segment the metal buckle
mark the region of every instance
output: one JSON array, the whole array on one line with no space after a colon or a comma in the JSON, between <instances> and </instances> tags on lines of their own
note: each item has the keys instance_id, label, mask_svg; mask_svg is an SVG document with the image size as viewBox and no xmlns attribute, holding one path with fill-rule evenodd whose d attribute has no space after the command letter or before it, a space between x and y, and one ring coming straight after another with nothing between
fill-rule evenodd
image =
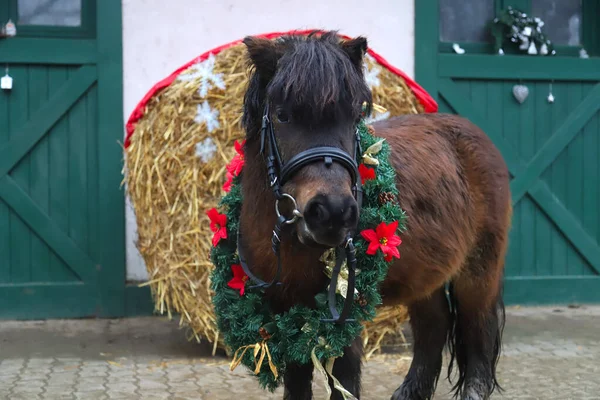
<instances>
[{"instance_id":1,"label":"metal buckle","mask_svg":"<svg viewBox=\"0 0 600 400\"><path fill-rule=\"evenodd\" d=\"M282 198L286 198L292 201L294 209L292 212L293 213L293 217L291 219L287 219L287 217L285 217L286 219L285 224L289 225L295 223L299 218L303 218L302 214L298 209L297 203L295 199L290 195L286 193L282 193ZM277 199L275 203L275 210L278 218L282 216L282 215L279 209L279 199Z\"/></svg>"}]
</instances>

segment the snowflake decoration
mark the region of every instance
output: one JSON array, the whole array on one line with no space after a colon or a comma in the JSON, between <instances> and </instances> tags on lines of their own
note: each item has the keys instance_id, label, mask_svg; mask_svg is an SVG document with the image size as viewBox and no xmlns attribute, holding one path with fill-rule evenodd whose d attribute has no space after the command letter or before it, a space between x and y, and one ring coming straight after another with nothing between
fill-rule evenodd
<instances>
[{"instance_id":1,"label":"snowflake decoration","mask_svg":"<svg viewBox=\"0 0 600 400\"><path fill-rule=\"evenodd\" d=\"M200 142L196 144L196 154L205 164L212 159L217 149L216 145L212 138L209 137Z\"/></svg>"},{"instance_id":2,"label":"snowflake decoration","mask_svg":"<svg viewBox=\"0 0 600 400\"><path fill-rule=\"evenodd\" d=\"M209 90L216 87L224 91L225 87L225 84L223 80L223 73L214 73L215 59L214 54L210 54L206 60L195 64L187 70L185 75L179 75L178 80L189 81L200 78L200 85L198 91L201 98L205 98L207 95Z\"/></svg>"},{"instance_id":3,"label":"snowflake decoration","mask_svg":"<svg viewBox=\"0 0 600 400\"><path fill-rule=\"evenodd\" d=\"M369 69L366 63L365 63L363 68L363 72L365 80L365 81L370 88L377 87L380 85L380 80L378 76L380 71L380 69L376 67Z\"/></svg>"},{"instance_id":4,"label":"snowflake decoration","mask_svg":"<svg viewBox=\"0 0 600 400\"><path fill-rule=\"evenodd\" d=\"M218 118L219 114L218 110L213 110L210 106L206 100L202 104L198 104L197 109L197 113L194 121L200 124L205 123L208 131L211 132L220 127Z\"/></svg>"}]
</instances>

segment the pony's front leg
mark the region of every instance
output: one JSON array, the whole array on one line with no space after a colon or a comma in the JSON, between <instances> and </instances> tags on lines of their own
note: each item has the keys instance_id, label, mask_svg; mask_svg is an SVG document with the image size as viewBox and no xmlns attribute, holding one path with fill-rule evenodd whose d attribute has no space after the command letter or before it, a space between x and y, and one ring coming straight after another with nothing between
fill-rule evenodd
<instances>
[{"instance_id":1,"label":"pony's front leg","mask_svg":"<svg viewBox=\"0 0 600 400\"><path fill-rule=\"evenodd\" d=\"M344 388L358 399L360 398L361 384L361 372L363 353L363 345L362 340L359 335L351 345L345 348L343 356L335 360L333 368L333 375L340 383ZM331 399L336 400L344 400L344 396L336 389L334 387L332 379L329 377L329 383L332 391L332 395Z\"/></svg>"},{"instance_id":2,"label":"pony's front leg","mask_svg":"<svg viewBox=\"0 0 600 400\"><path fill-rule=\"evenodd\" d=\"M287 366L284 378L284 400L312 400L312 380L313 364L301 365L292 364Z\"/></svg>"}]
</instances>

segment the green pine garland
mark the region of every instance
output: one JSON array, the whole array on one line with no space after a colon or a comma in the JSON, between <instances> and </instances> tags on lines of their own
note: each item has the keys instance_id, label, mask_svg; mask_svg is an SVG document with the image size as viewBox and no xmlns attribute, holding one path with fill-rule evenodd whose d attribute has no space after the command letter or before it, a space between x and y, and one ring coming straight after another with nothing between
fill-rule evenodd
<instances>
[{"instance_id":1,"label":"green pine garland","mask_svg":"<svg viewBox=\"0 0 600 400\"><path fill-rule=\"evenodd\" d=\"M502 54L508 50L527 54L542 55L555 55L556 52L552 43L541 30L545 23L539 18L534 18L519 10L509 6L506 10L502 10L497 17L492 20L490 30L494 39L495 53Z\"/></svg>"},{"instance_id":2,"label":"green pine garland","mask_svg":"<svg viewBox=\"0 0 600 400\"><path fill-rule=\"evenodd\" d=\"M211 259L215 267L211 276L211 287L215 294L212 299L217 318L218 329L224 336L225 344L234 351L245 346L253 345L240 361L251 370L255 370L254 345L258 343L266 343L273 363L277 370L278 378L274 376L266 357L257 375L261 386L273 391L281 384L286 367L290 363L306 364L311 362L311 350L322 361L343 355L343 351L361 332L363 322L372 320L376 314L375 307L383 302L377 288L387 275L388 265L381 250L374 255L365 254L369 243L358 233L354 238L357 254L357 266L356 287L360 296L360 301L355 300L349 318L357 320L343 324L321 323L321 319L330 318L326 289L315 297L317 308L313 309L298 305L283 314L273 314L268 303L263 301L263 289L257 289L240 294L240 290L235 290L227 285L233 279L232 265L240 263L236 252L236 233L238 229L242 200L240 176L233 176L230 191L223 198L219 206L226 214L227 239L220 240L211 252ZM359 222L359 232L377 227L381 222L390 223L398 220L398 231L404 231L405 212L398 205L387 201L380 205L380 194L396 195L395 171L388 159L390 148L384 141L380 152L371 156L379 160L379 165L374 166L376 177L365 182L363 201ZM368 132L367 126L363 120L358 126L362 150L380 141ZM345 299L338 293L337 297L339 310Z\"/></svg>"}]
</instances>

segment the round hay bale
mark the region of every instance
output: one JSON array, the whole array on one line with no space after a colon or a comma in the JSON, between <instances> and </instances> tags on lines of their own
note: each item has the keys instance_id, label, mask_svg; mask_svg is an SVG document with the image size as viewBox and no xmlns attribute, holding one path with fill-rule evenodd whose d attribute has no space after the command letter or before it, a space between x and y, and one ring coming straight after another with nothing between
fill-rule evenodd
<instances>
[{"instance_id":1,"label":"round hay bale","mask_svg":"<svg viewBox=\"0 0 600 400\"><path fill-rule=\"evenodd\" d=\"M248 78L245 47L239 40L212 50L184 65L153 87L137 106L128 121L125 145L125 182L137 220L138 236L137 246L145 262L152 294L157 313L180 314L180 324L189 327L193 338L199 341L202 337L212 342L215 350L224 346L217 330L211 299L209 279L213 266L209 258L212 234L205 211L216 206L222 195L222 186L226 179L226 165L235 154L234 141L243 139L244 133L241 125L242 103ZM374 103L387 109L377 117L437 111L437 104L421 87L370 49L366 61L366 79L372 88ZM382 308L374 321L366 325L363 336L369 356L389 340L396 340L401 334L400 326L408 318L404 307ZM261 36L275 38L285 33L274 33Z\"/></svg>"}]
</instances>

